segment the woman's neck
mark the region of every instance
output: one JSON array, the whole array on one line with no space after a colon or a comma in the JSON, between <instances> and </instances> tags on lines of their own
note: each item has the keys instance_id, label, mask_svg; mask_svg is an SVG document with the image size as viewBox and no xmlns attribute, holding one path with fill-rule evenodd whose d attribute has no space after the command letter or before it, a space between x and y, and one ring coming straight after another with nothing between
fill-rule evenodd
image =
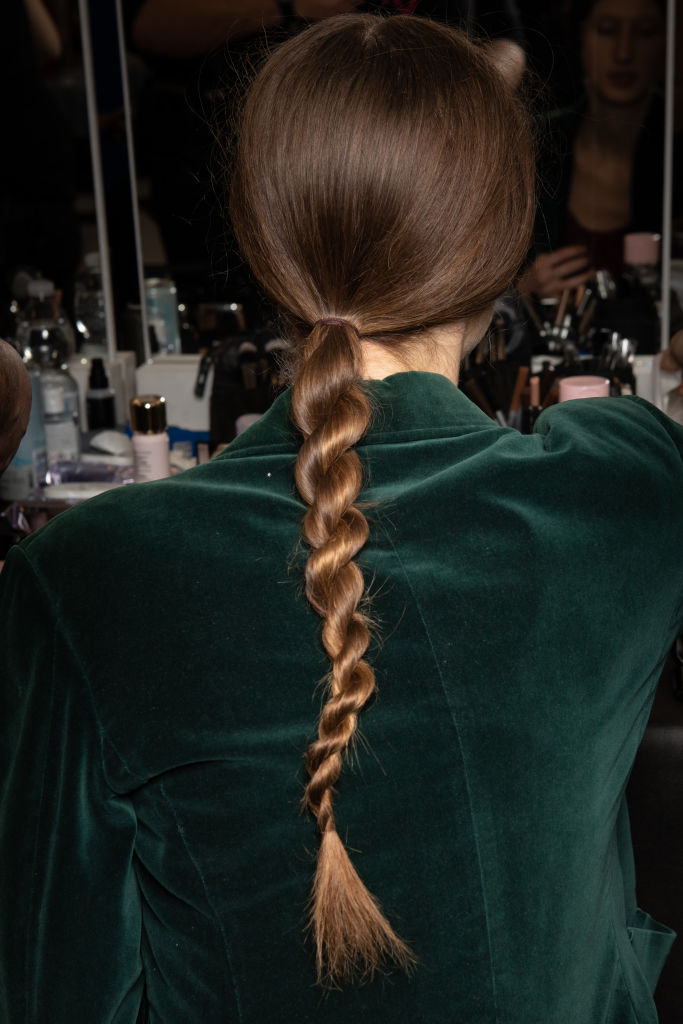
<instances>
[{"instance_id":1,"label":"woman's neck","mask_svg":"<svg viewBox=\"0 0 683 1024\"><path fill-rule=\"evenodd\" d=\"M622 106L608 103L595 93L589 92L588 99L588 107L580 125L578 137L584 146L603 152L632 154L635 148L640 133L647 118L653 97L648 96L634 105Z\"/></svg>"},{"instance_id":2,"label":"woman's neck","mask_svg":"<svg viewBox=\"0 0 683 1024\"><path fill-rule=\"evenodd\" d=\"M414 370L438 373L446 377L457 385L460 365L464 356L476 346L488 329L493 311L492 307L483 314L464 323L452 323L433 328L399 350L394 350L366 339L362 339L363 355L363 378L368 379L382 379L392 374Z\"/></svg>"}]
</instances>

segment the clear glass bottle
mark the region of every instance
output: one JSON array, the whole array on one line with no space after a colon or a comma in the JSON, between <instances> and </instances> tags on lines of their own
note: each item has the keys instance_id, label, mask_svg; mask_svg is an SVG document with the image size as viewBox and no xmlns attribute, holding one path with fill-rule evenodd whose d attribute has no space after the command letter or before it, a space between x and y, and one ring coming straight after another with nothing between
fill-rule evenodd
<instances>
[{"instance_id":1,"label":"clear glass bottle","mask_svg":"<svg viewBox=\"0 0 683 1024\"><path fill-rule=\"evenodd\" d=\"M150 325L154 327L160 354L177 354L181 352L180 323L179 319L177 289L175 284L172 280L165 278L148 278L145 282L145 289L148 317Z\"/></svg>"},{"instance_id":2,"label":"clear glass bottle","mask_svg":"<svg viewBox=\"0 0 683 1024\"><path fill-rule=\"evenodd\" d=\"M74 353L73 329L60 308L58 295L55 291L53 282L47 279L39 278L29 281L26 288L27 294L26 304L17 319L16 340L22 354L28 350L35 354L40 346L47 341L49 334L51 343L59 349L61 357L65 360Z\"/></svg>"},{"instance_id":3,"label":"clear glass bottle","mask_svg":"<svg viewBox=\"0 0 683 1024\"><path fill-rule=\"evenodd\" d=\"M24 352L34 360L40 371L40 381L47 452L48 482L55 482L59 473L58 467L61 462L78 461L81 449L78 384L65 366L69 348L68 343L58 325L54 322L49 327L46 322L39 330L34 327L31 331Z\"/></svg>"},{"instance_id":4,"label":"clear glass bottle","mask_svg":"<svg viewBox=\"0 0 683 1024\"><path fill-rule=\"evenodd\" d=\"M103 356L107 355L106 322L104 302L101 279L99 255L96 251L84 255L84 269L76 281L74 297L74 313L79 353L84 356Z\"/></svg>"}]
</instances>

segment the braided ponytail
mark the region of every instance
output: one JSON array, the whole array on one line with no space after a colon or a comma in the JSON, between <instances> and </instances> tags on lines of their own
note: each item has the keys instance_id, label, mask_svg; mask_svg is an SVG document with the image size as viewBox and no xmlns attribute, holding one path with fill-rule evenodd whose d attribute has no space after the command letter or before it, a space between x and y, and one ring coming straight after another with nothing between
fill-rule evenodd
<instances>
[{"instance_id":1,"label":"braided ponytail","mask_svg":"<svg viewBox=\"0 0 683 1024\"><path fill-rule=\"evenodd\" d=\"M380 965L392 961L407 969L413 960L411 952L395 932L355 871L336 829L333 808L333 788L341 774L343 754L354 736L358 715L375 690L375 676L365 657L370 638L368 625L359 607L365 590L362 572L353 560L368 539L368 521L355 504L362 485L361 462L353 447L368 429L371 409L359 384L362 361L360 340L353 326L341 322L317 324L308 338L292 392L292 416L304 439L297 458L295 474L297 487L307 507L302 530L310 550L305 572L307 598L323 619L322 642L331 664L329 695L320 715L318 737L307 752L306 765L309 776L303 803L315 816L321 839L311 901L310 922L315 942L318 978L333 984L349 980L355 973L371 976Z\"/></svg>"}]
</instances>

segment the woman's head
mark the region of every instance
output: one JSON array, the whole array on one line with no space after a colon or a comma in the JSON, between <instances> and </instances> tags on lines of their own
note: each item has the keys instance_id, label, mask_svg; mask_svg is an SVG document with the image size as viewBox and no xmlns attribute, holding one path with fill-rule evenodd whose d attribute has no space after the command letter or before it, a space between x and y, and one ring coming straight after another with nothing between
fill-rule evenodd
<instances>
[{"instance_id":1,"label":"woman's head","mask_svg":"<svg viewBox=\"0 0 683 1024\"><path fill-rule=\"evenodd\" d=\"M240 247L267 291L305 330L325 315L349 316L365 336L406 335L424 328L481 314L509 284L526 252L533 213L533 161L527 127L516 100L480 50L451 30L417 18L352 15L326 20L285 44L273 55L255 81L245 106L232 189L231 213Z\"/></svg>"},{"instance_id":2,"label":"woman's head","mask_svg":"<svg viewBox=\"0 0 683 1024\"><path fill-rule=\"evenodd\" d=\"M665 52L665 0L583 0L572 5L571 22L578 30L578 45L583 72L590 92L603 102L613 106L628 107L646 100L662 78Z\"/></svg>"}]
</instances>

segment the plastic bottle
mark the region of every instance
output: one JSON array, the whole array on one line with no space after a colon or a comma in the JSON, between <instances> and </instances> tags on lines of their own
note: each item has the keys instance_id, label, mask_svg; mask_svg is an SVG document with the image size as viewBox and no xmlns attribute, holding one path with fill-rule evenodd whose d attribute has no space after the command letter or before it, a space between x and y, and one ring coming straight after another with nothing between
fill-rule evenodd
<instances>
[{"instance_id":1,"label":"plastic bottle","mask_svg":"<svg viewBox=\"0 0 683 1024\"><path fill-rule=\"evenodd\" d=\"M152 395L140 395L131 399L131 425L133 430L134 474L136 482L150 481L164 478L170 476L170 448L169 437L166 431L166 405L164 396Z\"/></svg>"},{"instance_id":2,"label":"plastic bottle","mask_svg":"<svg viewBox=\"0 0 683 1024\"><path fill-rule=\"evenodd\" d=\"M166 278L148 278L145 282L145 290L149 323L154 328L160 354L177 354L181 352L180 324L179 320L177 290L173 281Z\"/></svg>"},{"instance_id":3,"label":"plastic bottle","mask_svg":"<svg viewBox=\"0 0 683 1024\"><path fill-rule=\"evenodd\" d=\"M86 397L87 422L89 430L112 429L116 426L115 403L115 391L110 387L103 358L95 356L92 360Z\"/></svg>"},{"instance_id":4,"label":"plastic bottle","mask_svg":"<svg viewBox=\"0 0 683 1024\"><path fill-rule=\"evenodd\" d=\"M75 380L64 366L57 365L42 365L40 374L47 453L48 469L51 474L57 471L60 463L79 460L81 450L78 408L78 388Z\"/></svg>"},{"instance_id":5,"label":"plastic bottle","mask_svg":"<svg viewBox=\"0 0 683 1024\"><path fill-rule=\"evenodd\" d=\"M84 270L76 282L74 297L74 314L79 342L78 347L80 354L84 356L103 356L107 354L106 322L104 302L101 280L99 255L96 251L84 255Z\"/></svg>"},{"instance_id":6,"label":"plastic bottle","mask_svg":"<svg viewBox=\"0 0 683 1024\"><path fill-rule=\"evenodd\" d=\"M52 281L42 278L29 281L26 287L27 300L23 310L17 320L16 335L17 344L22 354L28 350L36 352L40 345L46 342L49 334L51 343L59 352L64 361L74 353L73 330L60 309L57 295Z\"/></svg>"}]
</instances>

